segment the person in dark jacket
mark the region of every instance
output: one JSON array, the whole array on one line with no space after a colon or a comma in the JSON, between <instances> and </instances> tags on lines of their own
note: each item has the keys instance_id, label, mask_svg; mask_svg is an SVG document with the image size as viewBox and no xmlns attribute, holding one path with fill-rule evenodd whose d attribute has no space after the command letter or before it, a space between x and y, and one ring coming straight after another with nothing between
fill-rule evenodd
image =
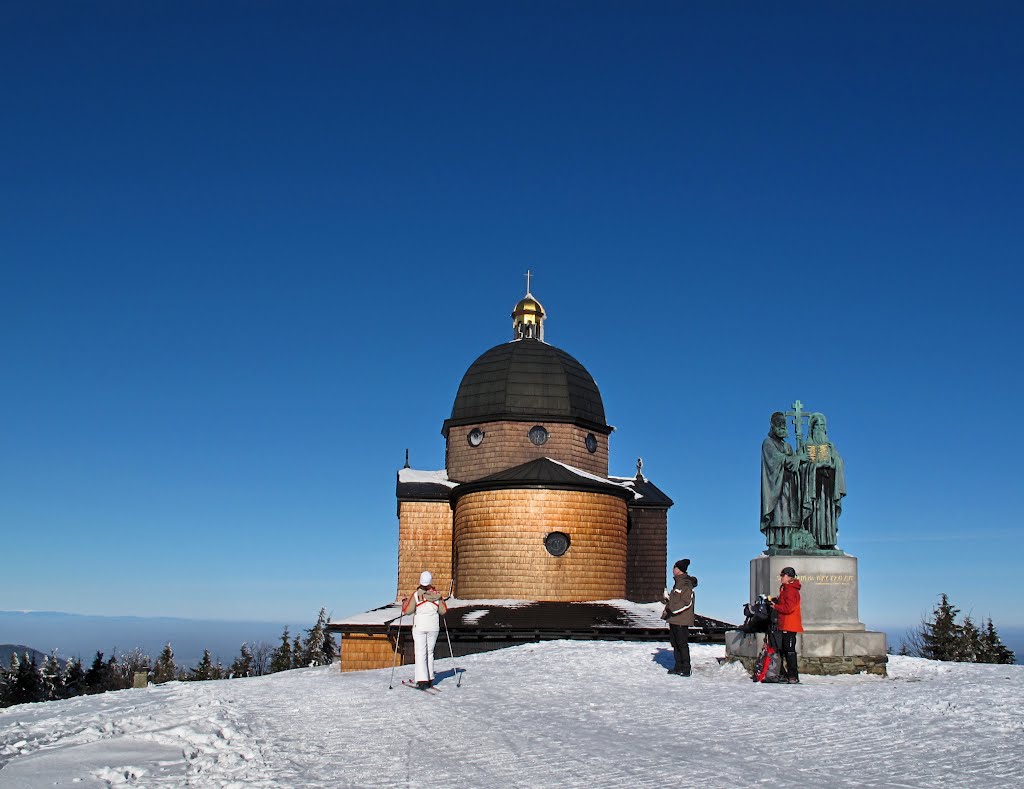
<instances>
[{"instance_id":1,"label":"person in dark jacket","mask_svg":"<svg viewBox=\"0 0 1024 789\"><path fill-rule=\"evenodd\" d=\"M780 574L780 587L779 596L771 603L778 615L777 634L777 645L784 661L786 681L791 684L799 684L799 679L796 646L796 634L803 631L800 594L801 584L796 575L796 571L791 567L784 567Z\"/></svg>"},{"instance_id":2,"label":"person in dark jacket","mask_svg":"<svg viewBox=\"0 0 1024 789\"><path fill-rule=\"evenodd\" d=\"M662 618L669 623L670 637L674 654L674 666L667 673L687 677L691 675L691 661L688 643L688 628L694 624L695 595L693 590L698 585L698 578L688 575L689 559L680 559L673 567L674 584L671 590L666 589L662 599L666 603Z\"/></svg>"}]
</instances>

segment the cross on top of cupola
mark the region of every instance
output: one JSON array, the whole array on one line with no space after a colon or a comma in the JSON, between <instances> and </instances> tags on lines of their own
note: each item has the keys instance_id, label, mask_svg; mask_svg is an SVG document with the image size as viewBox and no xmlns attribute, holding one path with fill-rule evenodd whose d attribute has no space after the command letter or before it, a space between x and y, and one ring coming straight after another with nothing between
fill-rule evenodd
<instances>
[{"instance_id":1,"label":"cross on top of cupola","mask_svg":"<svg viewBox=\"0 0 1024 789\"><path fill-rule=\"evenodd\" d=\"M531 339L544 340L543 322L546 315L541 304L535 299L530 291L531 272L529 270L526 274L527 282L526 295L516 304L512 314L514 334L512 338L516 340L525 339Z\"/></svg>"}]
</instances>

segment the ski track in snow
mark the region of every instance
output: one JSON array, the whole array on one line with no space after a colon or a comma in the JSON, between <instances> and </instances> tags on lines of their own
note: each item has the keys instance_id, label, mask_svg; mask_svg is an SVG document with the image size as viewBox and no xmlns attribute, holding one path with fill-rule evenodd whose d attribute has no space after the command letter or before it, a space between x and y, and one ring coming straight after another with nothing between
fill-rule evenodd
<instances>
[{"instance_id":1,"label":"ski track in snow","mask_svg":"<svg viewBox=\"0 0 1024 789\"><path fill-rule=\"evenodd\" d=\"M804 677L800 686L754 685L739 665L718 665L722 646L691 645L695 672L690 679L666 675L671 651L661 644L559 641L525 645L456 660L466 671L459 689L448 657L437 661L440 694L412 693L398 684L412 675L412 666L399 667L389 691L390 669L342 674L334 667L297 670L261 678L167 685L0 710L0 787L109 786L270 787L625 787L629 788L779 786L828 787L1019 787L1024 781L1024 667L941 663L891 656L888 679L864 676Z\"/></svg>"}]
</instances>

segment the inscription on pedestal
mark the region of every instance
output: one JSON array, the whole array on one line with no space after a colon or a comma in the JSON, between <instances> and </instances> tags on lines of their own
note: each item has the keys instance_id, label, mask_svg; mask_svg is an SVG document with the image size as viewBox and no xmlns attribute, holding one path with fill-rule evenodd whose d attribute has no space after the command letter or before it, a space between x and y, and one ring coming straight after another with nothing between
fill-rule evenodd
<instances>
[{"instance_id":1,"label":"inscription on pedestal","mask_svg":"<svg viewBox=\"0 0 1024 789\"><path fill-rule=\"evenodd\" d=\"M848 574L813 574L800 577L804 583L823 585L844 585L853 584L855 580L855 576Z\"/></svg>"}]
</instances>

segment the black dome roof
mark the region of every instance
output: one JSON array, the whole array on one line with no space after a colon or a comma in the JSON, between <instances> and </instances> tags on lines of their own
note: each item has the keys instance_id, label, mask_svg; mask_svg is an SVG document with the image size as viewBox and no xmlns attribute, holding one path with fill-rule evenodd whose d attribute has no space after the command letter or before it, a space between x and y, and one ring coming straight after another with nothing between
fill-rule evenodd
<instances>
[{"instance_id":1,"label":"black dome roof","mask_svg":"<svg viewBox=\"0 0 1024 789\"><path fill-rule=\"evenodd\" d=\"M605 434L611 431L606 422L603 404L598 387L589 373L577 360L563 350L535 339L520 339L494 347L482 354L467 370L458 389L450 418L444 422L442 433L447 436L449 427L499 420L565 422L576 423Z\"/></svg>"}]
</instances>

